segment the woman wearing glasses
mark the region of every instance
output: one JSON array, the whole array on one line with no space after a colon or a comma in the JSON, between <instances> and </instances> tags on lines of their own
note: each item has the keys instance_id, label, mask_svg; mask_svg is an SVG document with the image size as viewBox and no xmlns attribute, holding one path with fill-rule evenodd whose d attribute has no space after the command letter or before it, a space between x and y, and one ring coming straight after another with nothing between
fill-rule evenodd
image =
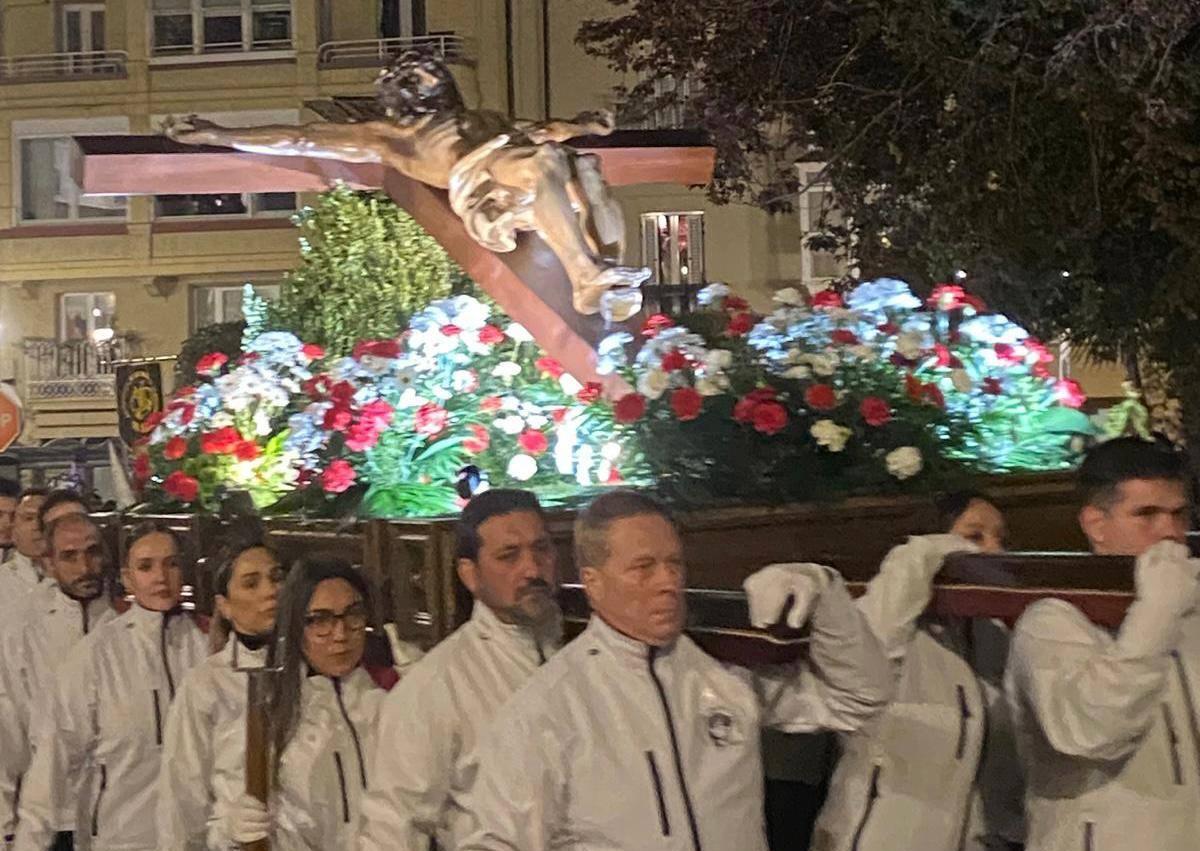
<instances>
[{"instance_id":1,"label":"woman wearing glasses","mask_svg":"<svg viewBox=\"0 0 1200 851\"><path fill-rule=\"evenodd\" d=\"M274 632L278 594L284 573L277 556L255 532L244 532L219 555L215 572L216 618L210 633L231 637L183 680L166 720L157 806L158 847L175 851L202 851L232 847L219 808L222 801L235 801L244 787L247 680L246 668L264 667Z\"/></svg>"},{"instance_id":2,"label":"woman wearing glasses","mask_svg":"<svg viewBox=\"0 0 1200 851\"><path fill-rule=\"evenodd\" d=\"M273 850L349 851L355 847L360 808L375 747L378 713L385 691L396 679L391 669L368 671L363 664L371 607L368 585L360 573L339 560L305 559L294 565L280 595L279 628L283 640L282 671L274 676L270 699L274 761L273 786L268 807L243 792L227 813L228 833L237 842L250 842L270 836Z\"/></svg>"},{"instance_id":3,"label":"woman wearing glasses","mask_svg":"<svg viewBox=\"0 0 1200 851\"><path fill-rule=\"evenodd\" d=\"M189 670L202 663L207 654L206 638L190 616L178 610L183 582L177 537L164 526L149 522L132 531L121 576L125 589L134 597L134 605L121 616L99 627L74 649L61 668L34 739L36 751L20 797L19 825L15 848L30 851L45 851L53 845L57 813L75 810L76 847L130 851L154 851L158 846L154 822L145 815L153 811L163 740L163 722L178 685ZM80 801L67 800L72 777L81 770L87 780Z\"/></svg>"}]
</instances>

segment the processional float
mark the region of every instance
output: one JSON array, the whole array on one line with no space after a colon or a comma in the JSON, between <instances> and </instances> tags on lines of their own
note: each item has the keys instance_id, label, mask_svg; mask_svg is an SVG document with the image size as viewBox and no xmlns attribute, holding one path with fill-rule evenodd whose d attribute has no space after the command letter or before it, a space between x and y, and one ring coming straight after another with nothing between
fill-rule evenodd
<instances>
[{"instance_id":1,"label":"processional float","mask_svg":"<svg viewBox=\"0 0 1200 851\"><path fill-rule=\"evenodd\" d=\"M378 99L385 115L364 122L228 128L196 118L167 121L165 136L77 137L76 180L86 194L130 195L324 191L337 180L357 189L381 188L442 244L466 273L580 381L598 381L614 398L628 389L620 377L598 372L595 346L601 337L636 321L646 269L622 264L625 221L609 187L641 183L708 184L715 153L692 134L615 131L609 113L584 113L570 120L522 123L493 112L467 109L447 66L428 53L412 51L399 56L378 78ZM998 556L952 556L936 581L931 613L942 616L1015 618L1030 601L1050 595L1076 603L1095 623L1117 626L1133 596L1131 559L1036 553ZM781 661L802 652L803 635L752 630L741 592L689 589L692 633L712 653L745 661ZM252 672L247 747L247 788L263 801L267 797L269 720L262 697L267 671ZM586 618L586 600L578 586L564 589L567 614ZM870 577L846 576L855 591ZM266 842L246 846L262 851Z\"/></svg>"}]
</instances>

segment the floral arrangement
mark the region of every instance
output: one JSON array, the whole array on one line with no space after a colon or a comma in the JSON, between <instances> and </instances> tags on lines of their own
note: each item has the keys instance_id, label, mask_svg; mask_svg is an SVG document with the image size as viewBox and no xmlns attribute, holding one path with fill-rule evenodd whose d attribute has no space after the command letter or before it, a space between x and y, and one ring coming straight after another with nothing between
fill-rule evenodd
<instances>
[{"instance_id":1,"label":"floral arrangement","mask_svg":"<svg viewBox=\"0 0 1200 851\"><path fill-rule=\"evenodd\" d=\"M582 386L539 348L527 331L479 299L462 295L436 301L414 316L401 337L360 342L348 357L336 358L286 332L261 333L234 364L223 354L208 355L197 366L204 381L174 394L134 471L151 500L214 508L228 490L247 490L257 505L278 510L327 509L332 500L375 515L430 515L451 512L462 499L454 484L465 468L492 486L515 485L535 488L550 501L590 494L596 488L637 479L640 458L623 447L609 407L600 402L599 386Z\"/></svg>"},{"instance_id":2,"label":"floral arrangement","mask_svg":"<svg viewBox=\"0 0 1200 851\"><path fill-rule=\"evenodd\" d=\"M613 402L602 399L599 385L582 385L492 305L466 294L437 300L416 314L399 337L360 342L346 357L335 357L285 331L255 336L236 360L215 352L197 363L198 384L177 390L135 464L135 475L149 501L213 509L229 490L247 491L259 507L391 516L447 514L478 485L532 487L548 504L570 501L622 483L654 487L678 504L812 499L852 492L936 488L970 472L1059 468L1072 462L1076 439L1090 430L1077 386L1052 377L1046 347L954 285L939 286L926 302L916 298L902 282L884 279L861 285L847 294L779 291L774 312L760 317L722 284L709 285L701 294L702 308L679 323L662 315L647 319L638 341L629 333L613 334L599 344L601 371L619 371L636 390Z\"/></svg>"},{"instance_id":3,"label":"floral arrangement","mask_svg":"<svg viewBox=\"0 0 1200 851\"><path fill-rule=\"evenodd\" d=\"M957 285L940 285L924 303L900 280L882 279L855 287L845 298L831 289L808 296L789 288L776 293L777 308L767 317L757 316L723 284L712 284L700 293L701 310L679 325L663 315L649 318L641 332L646 339L631 363L623 358L633 336L613 335L600 346L607 368L621 370L638 389L615 405L617 419L634 427L660 487L679 503L707 503L724 498L798 500L854 491L888 491L904 486L940 487L966 472L1061 468L1069 464L1092 426L1077 408L1084 400L1074 382L1056 380L1047 369L1051 358L1044 346L1006 318L992 313Z\"/></svg>"}]
</instances>

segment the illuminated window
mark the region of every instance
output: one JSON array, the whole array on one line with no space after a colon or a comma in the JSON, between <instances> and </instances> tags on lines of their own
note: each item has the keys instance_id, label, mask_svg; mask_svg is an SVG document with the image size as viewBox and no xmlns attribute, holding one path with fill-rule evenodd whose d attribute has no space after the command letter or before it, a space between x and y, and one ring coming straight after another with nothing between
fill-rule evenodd
<instances>
[{"instance_id":1,"label":"illuminated window","mask_svg":"<svg viewBox=\"0 0 1200 851\"><path fill-rule=\"evenodd\" d=\"M238 321L243 320L243 285L212 285L193 287L192 292L191 326L193 331L206 326L219 323ZM279 284L254 284L254 289L258 296L268 301L278 298L280 288Z\"/></svg>"},{"instance_id":2,"label":"illuminated window","mask_svg":"<svg viewBox=\"0 0 1200 851\"><path fill-rule=\"evenodd\" d=\"M155 216L159 218L198 216L222 216L255 217L288 216L296 210L296 194L287 192L269 193L236 193L181 195L161 195L155 197Z\"/></svg>"},{"instance_id":3,"label":"illuminated window","mask_svg":"<svg viewBox=\"0 0 1200 851\"><path fill-rule=\"evenodd\" d=\"M641 215L642 263L651 270L651 281L643 287L648 305L653 309L669 313L687 312L695 293L705 282L703 213L696 211L681 212L657 212L645 213Z\"/></svg>"},{"instance_id":4,"label":"illuminated window","mask_svg":"<svg viewBox=\"0 0 1200 851\"><path fill-rule=\"evenodd\" d=\"M111 330L115 319L116 305L115 293L110 292L92 292L88 293L66 293L60 296L59 336L62 341L92 340L97 330Z\"/></svg>"}]
</instances>

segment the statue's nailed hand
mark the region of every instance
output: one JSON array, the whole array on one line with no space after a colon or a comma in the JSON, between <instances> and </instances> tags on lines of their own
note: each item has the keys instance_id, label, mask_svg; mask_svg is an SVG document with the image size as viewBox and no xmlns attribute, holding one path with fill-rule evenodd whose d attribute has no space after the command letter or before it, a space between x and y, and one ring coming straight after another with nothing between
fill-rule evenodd
<instances>
[{"instance_id":1,"label":"statue's nailed hand","mask_svg":"<svg viewBox=\"0 0 1200 851\"><path fill-rule=\"evenodd\" d=\"M162 123L162 133L172 140L183 142L203 142L212 130L217 129L219 125L215 123L192 114L185 117L168 116Z\"/></svg>"},{"instance_id":2,"label":"statue's nailed hand","mask_svg":"<svg viewBox=\"0 0 1200 851\"><path fill-rule=\"evenodd\" d=\"M615 130L616 126L615 116L611 110L602 109L580 112L575 119L576 123L588 128L590 133L596 135L609 135Z\"/></svg>"}]
</instances>

